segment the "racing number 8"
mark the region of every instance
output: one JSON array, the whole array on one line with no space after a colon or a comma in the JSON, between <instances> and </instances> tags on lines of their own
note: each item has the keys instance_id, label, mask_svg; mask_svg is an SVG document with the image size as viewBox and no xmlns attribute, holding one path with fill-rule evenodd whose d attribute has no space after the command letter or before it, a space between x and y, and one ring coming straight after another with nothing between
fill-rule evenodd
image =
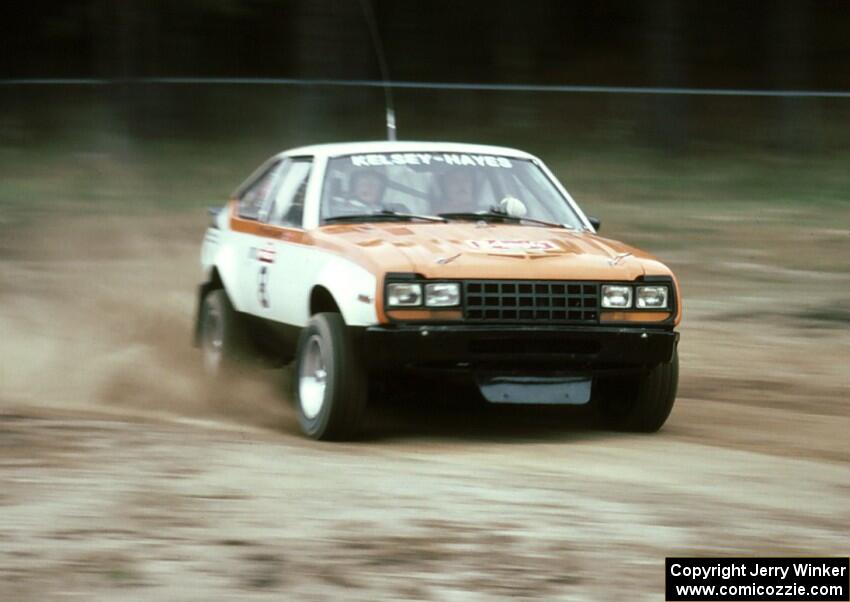
<instances>
[{"instance_id":1,"label":"racing number 8","mask_svg":"<svg viewBox=\"0 0 850 602\"><path fill-rule=\"evenodd\" d=\"M257 283L258 289L258 298L261 308L270 308L270 302L268 294L268 287L269 273L267 265L262 265L258 273Z\"/></svg>"}]
</instances>

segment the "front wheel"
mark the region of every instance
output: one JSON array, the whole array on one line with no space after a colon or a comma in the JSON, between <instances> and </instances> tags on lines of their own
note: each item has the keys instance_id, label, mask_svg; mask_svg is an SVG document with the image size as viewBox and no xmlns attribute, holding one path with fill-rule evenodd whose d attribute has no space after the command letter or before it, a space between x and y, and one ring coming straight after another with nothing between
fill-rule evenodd
<instances>
[{"instance_id":1,"label":"front wheel","mask_svg":"<svg viewBox=\"0 0 850 602\"><path fill-rule=\"evenodd\" d=\"M300 427L307 436L320 440L338 440L352 438L359 429L367 397L367 378L355 351L354 345L347 327L341 315L336 313L319 313L314 316L302 331L299 339L296 363L296 377L294 381L294 397L296 402Z\"/></svg>"},{"instance_id":2,"label":"front wheel","mask_svg":"<svg viewBox=\"0 0 850 602\"><path fill-rule=\"evenodd\" d=\"M646 373L636 378L624 379L599 383L602 391L598 400L597 407L604 423L607 427L619 430L641 432L656 432L661 428L667 419L675 402L678 382L678 355L675 349L670 362L657 365Z\"/></svg>"}]
</instances>

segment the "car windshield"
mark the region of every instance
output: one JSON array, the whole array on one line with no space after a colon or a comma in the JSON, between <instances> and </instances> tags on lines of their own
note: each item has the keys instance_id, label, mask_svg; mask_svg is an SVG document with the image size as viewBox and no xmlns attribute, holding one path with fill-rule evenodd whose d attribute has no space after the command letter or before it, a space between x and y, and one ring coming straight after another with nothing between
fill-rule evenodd
<instances>
[{"instance_id":1,"label":"car windshield","mask_svg":"<svg viewBox=\"0 0 850 602\"><path fill-rule=\"evenodd\" d=\"M526 218L582 230L583 224L563 195L542 170L530 160L486 154L435 152L411 152L407 153L381 153L348 155L329 159L321 203L321 222L362 219L372 214L380 215L382 220L389 219L394 215L437 216L443 214L449 219L476 219L472 214L482 214L486 217L497 217Z\"/></svg>"}]
</instances>

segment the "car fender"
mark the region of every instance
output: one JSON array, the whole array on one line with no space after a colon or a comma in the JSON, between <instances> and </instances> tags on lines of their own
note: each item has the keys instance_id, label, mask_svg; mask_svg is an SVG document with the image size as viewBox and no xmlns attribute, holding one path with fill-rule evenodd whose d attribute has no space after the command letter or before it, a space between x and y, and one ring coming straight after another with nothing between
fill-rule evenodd
<instances>
[{"instance_id":1,"label":"car fender","mask_svg":"<svg viewBox=\"0 0 850 602\"><path fill-rule=\"evenodd\" d=\"M321 286L329 291L337 305L347 325L352 326L366 326L376 324L378 320L376 311L377 279L375 275L351 260L332 254L325 254L325 258L317 273L314 286Z\"/></svg>"},{"instance_id":2,"label":"car fender","mask_svg":"<svg viewBox=\"0 0 850 602\"><path fill-rule=\"evenodd\" d=\"M234 307L237 311L245 311L238 276L239 267L237 262L236 249L231 245L223 245L219 250L216 256L215 266L221 280L223 287L227 293L230 300Z\"/></svg>"},{"instance_id":3,"label":"car fender","mask_svg":"<svg viewBox=\"0 0 850 602\"><path fill-rule=\"evenodd\" d=\"M203 274L203 282L208 283L214 278L213 273L217 272L222 285L235 309L242 311L241 295L239 294L238 265L236 250L232 237L228 231L210 228L205 235L201 252L201 262Z\"/></svg>"}]
</instances>

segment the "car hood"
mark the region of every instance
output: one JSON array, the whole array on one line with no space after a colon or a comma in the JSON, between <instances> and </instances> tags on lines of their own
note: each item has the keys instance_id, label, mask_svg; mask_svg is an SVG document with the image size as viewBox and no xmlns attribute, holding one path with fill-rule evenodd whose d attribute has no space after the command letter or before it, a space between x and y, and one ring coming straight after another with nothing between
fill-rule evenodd
<instances>
[{"instance_id":1,"label":"car hood","mask_svg":"<svg viewBox=\"0 0 850 602\"><path fill-rule=\"evenodd\" d=\"M315 244L346 256L380 276L388 272L415 272L427 278L466 279L564 279L589 280L633 280L646 274L667 275L670 271L652 256L630 246L586 232L573 232L565 229L523 225L464 222L438 223L394 223L371 224L338 224L321 227L313 233Z\"/></svg>"}]
</instances>

